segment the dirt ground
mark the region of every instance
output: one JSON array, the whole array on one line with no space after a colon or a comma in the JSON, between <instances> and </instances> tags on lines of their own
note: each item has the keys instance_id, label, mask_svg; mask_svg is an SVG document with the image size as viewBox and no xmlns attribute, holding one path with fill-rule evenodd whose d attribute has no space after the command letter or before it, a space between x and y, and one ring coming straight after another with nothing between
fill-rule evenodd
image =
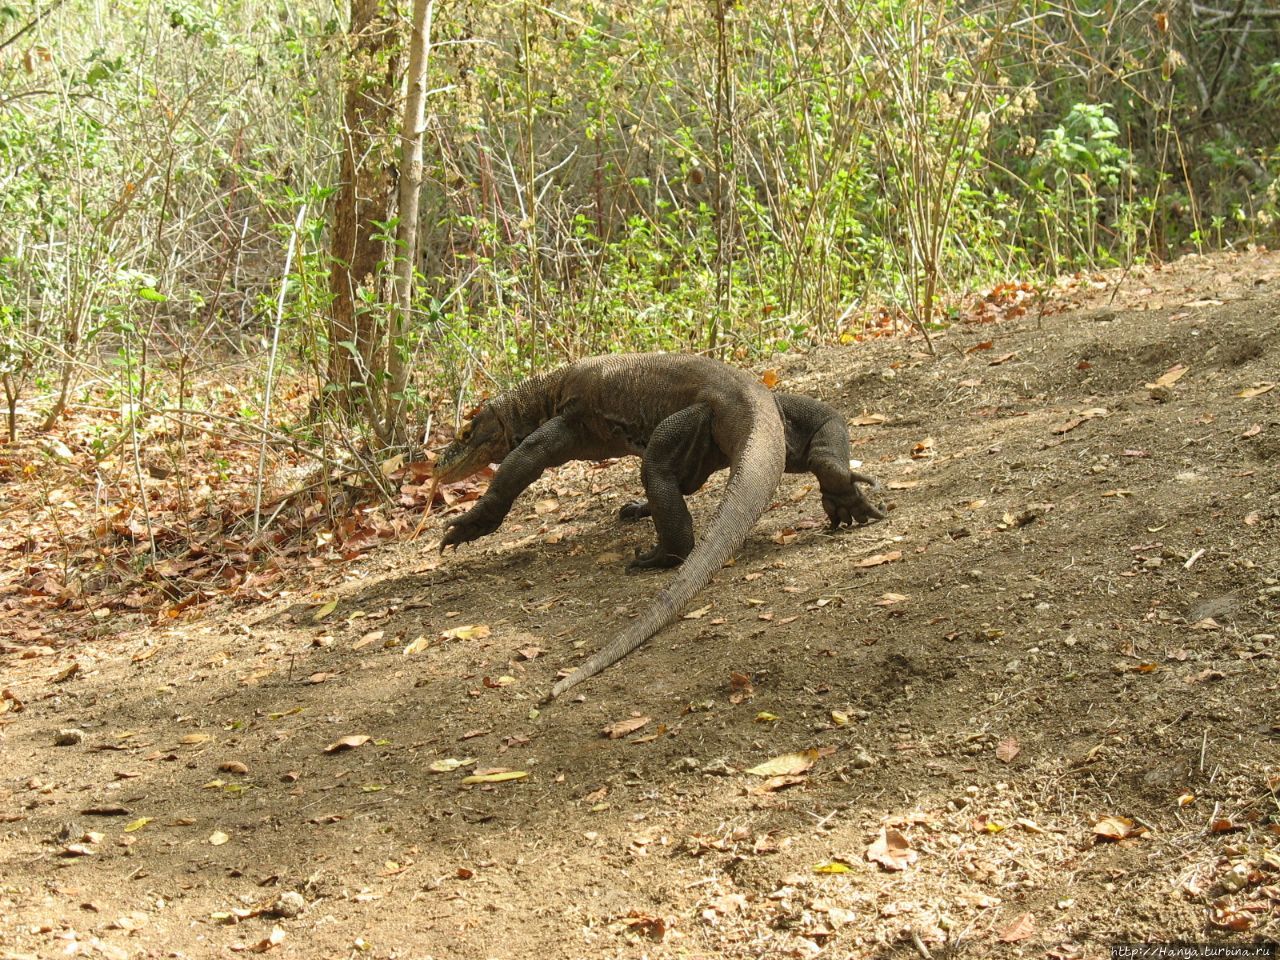
<instances>
[{"instance_id":1,"label":"dirt ground","mask_svg":"<svg viewBox=\"0 0 1280 960\"><path fill-rule=\"evenodd\" d=\"M936 336L934 358L919 340L885 340L786 358L776 364L782 388L821 397L849 414L856 455L883 483L889 519L854 531L827 532L811 477L788 477L753 535L683 620L560 703L537 708L556 673L597 647L658 590L667 574L626 575L626 560L650 532L613 516L638 488L637 464L569 465L528 491L500 533L440 559L436 516L418 539L382 549L342 569L301 569L287 598L165 628L124 632L33 657L11 642L0 657L0 958L277 956L386 958L1101 957L1117 941L1251 942L1280 939L1280 384L1280 294L1280 256L1258 252L1200 258L1069 285L1066 310L988 324L959 324ZM704 522L721 488L715 481L694 502Z\"/></svg>"}]
</instances>

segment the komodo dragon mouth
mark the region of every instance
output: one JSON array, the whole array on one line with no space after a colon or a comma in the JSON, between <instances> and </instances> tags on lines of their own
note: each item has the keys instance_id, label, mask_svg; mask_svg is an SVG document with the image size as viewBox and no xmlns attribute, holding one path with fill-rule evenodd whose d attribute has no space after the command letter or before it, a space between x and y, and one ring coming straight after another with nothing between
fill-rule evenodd
<instances>
[{"instance_id":1,"label":"komodo dragon mouth","mask_svg":"<svg viewBox=\"0 0 1280 960\"><path fill-rule=\"evenodd\" d=\"M485 407L462 424L454 441L442 451L436 462L434 470L434 481L436 485L453 483L465 479L493 463L500 463L511 450L511 444L503 425L491 408Z\"/></svg>"}]
</instances>

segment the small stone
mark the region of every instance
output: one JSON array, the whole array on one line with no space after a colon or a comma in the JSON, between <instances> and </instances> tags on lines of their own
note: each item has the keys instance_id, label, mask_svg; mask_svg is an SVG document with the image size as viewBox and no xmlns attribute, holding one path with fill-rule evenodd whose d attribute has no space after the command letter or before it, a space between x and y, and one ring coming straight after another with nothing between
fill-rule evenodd
<instances>
[{"instance_id":1,"label":"small stone","mask_svg":"<svg viewBox=\"0 0 1280 960\"><path fill-rule=\"evenodd\" d=\"M294 891L286 891L272 904L271 912L285 919L295 918L305 911L307 904L302 895Z\"/></svg>"},{"instance_id":2,"label":"small stone","mask_svg":"<svg viewBox=\"0 0 1280 960\"><path fill-rule=\"evenodd\" d=\"M851 761L851 765L856 769L866 769L874 766L875 762L874 758L864 750L858 749L854 754Z\"/></svg>"},{"instance_id":3,"label":"small stone","mask_svg":"<svg viewBox=\"0 0 1280 960\"><path fill-rule=\"evenodd\" d=\"M1173 394L1169 387L1161 385L1157 385L1149 388L1149 395L1152 400L1159 403L1165 403L1172 399Z\"/></svg>"},{"instance_id":4,"label":"small stone","mask_svg":"<svg viewBox=\"0 0 1280 960\"><path fill-rule=\"evenodd\" d=\"M77 745L83 742L85 738L85 733L81 730L77 728L65 728L58 731L54 739L55 746L68 746Z\"/></svg>"},{"instance_id":5,"label":"small stone","mask_svg":"<svg viewBox=\"0 0 1280 960\"><path fill-rule=\"evenodd\" d=\"M708 762L702 769L703 774L714 776L729 776L735 773L734 769L727 764L723 759L717 759Z\"/></svg>"},{"instance_id":6,"label":"small stone","mask_svg":"<svg viewBox=\"0 0 1280 960\"><path fill-rule=\"evenodd\" d=\"M700 768L700 763L698 759L693 757L683 757L672 766L678 772L697 772Z\"/></svg>"},{"instance_id":7,"label":"small stone","mask_svg":"<svg viewBox=\"0 0 1280 960\"><path fill-rule=\"evenodd\" d=\"M1142 565L1144 569L1152 570L1160 568L1163 564L1163 560L1158 557L1153 557L1145 560Z\"/></svg>"}]
</instances>

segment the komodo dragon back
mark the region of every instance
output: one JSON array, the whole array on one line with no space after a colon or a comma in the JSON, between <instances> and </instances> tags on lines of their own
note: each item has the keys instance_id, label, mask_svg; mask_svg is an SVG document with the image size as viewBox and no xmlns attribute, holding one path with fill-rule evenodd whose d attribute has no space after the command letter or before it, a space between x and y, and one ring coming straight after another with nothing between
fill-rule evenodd
<instances>
[{"instance_id":1,"label":"komodo dragon back","mask_svg":"<svg viewBox=\"0 0 1280 960\"><path fill-rule=\"evenodd\" d=\"M730 474L723 499L700 540L667 585L637 619L579 667L552 687L550 699L556 698L615 663L674 621L691 599L705 587L742 544L767 507L784 472L786 448L783 424L776 404L766 388L747 375L726 366L716 373L723 379L723 389L716 390L710 401L715 428L730 459Z\"/></svg>"}]
</instances>

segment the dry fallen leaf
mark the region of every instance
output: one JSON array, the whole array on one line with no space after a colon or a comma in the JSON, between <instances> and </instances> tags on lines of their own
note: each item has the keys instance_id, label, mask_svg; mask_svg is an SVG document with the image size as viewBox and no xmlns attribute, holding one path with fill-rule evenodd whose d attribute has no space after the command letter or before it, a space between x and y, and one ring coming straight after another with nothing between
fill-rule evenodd
<instances>
[{"instance_id":1,"label":"dry fallen leaf","mask_svg":"<svg viewBox=\"0 0 1280 960\"><path fill-rule=\"evenodd\" d=\"M905 836L899 830L891 828L882 828L877 838L868 848L866 852L867 859L880 864L887 869L895 871L903 870L916 860L917 854L911 848Z\"/></svg>"},{"instance_id":2,"label":"dry fallen leaf","mask_svg":"<svg viewBox=\"0 0 1280 960\"><path fill-rule=\"evenodd\" d=\"M809 749L804 751L780 755L747 770L748 774L767 777L797 775L808 771L820 756L819 751L815 749Z\"/></svg>"},{"instance_id":3,"label":"dry fallen leaf","mask_svg":"<svg viewBox=\"0 0 1280 960\"><path fill-rule=\"evenodd\" d=\"M1139 837L1147 833L1147 829L1128 818L1114 815L1101 818L1093 827L1093 832L1099 840L1118 841L1131 837Z\"/></svg>"},{"instance_id":4,"label":"dry fallen leaf","mask_svg":"<svg viewBox=\"0 0 1280 960\"><path fill-rule=\"evenodd\" d=\"M807 778L802 775L787 775L768 778L751 792L758 794L762 794L774 792L791 787L807 783Z\"/></svg>"},{"instance_id":5,"label":"dry fallen leaf","mask_svg":"<svg viewBox=\"0 0 1280 960\"><path fill-rule=\"evenodd\" d=\"M443 639L471 640L483 639L489 637L491 632L489 626L484 624L474 624L472 625L463 625L446 630L441 635Z\"/></svg>"},{"instance_id":6,"label":"dry fallen leaf","mask_svg":"<svg viewBox=\"0 0 1280 960\"><path fill-rule=\"evenodd\" d=\"M1275 383L1271 382L1265 382L1245 389L1236 394L1237 398L1251 399L1271 391L1275 387Z\"/></svg>"},{"instance_id":7,"label":"dry fallen leaf","mask_svg":"<svg viewBox=\"0 0 1280 960\"><path fill-rule=\"evenodd\" d=\"M228 835L221 831L215 831L209 836L208 841L211 845L218 846L226 844L230 839Z\"/></svg>"},{"instance_id":8,"label":"dry fallen leaf","mask_svg":"<svg viewBox=\"0 0 1280 960\"><path fill-rule=\"evenodd\" d=\"M349 735L335 741L324 748L324 753L334 753L352 749L359 747L370 741L371 737L367 735Z\"/></svg>"},{"instance_id":9,"label":"dry fallen leaf","mask_svg":"<svg viewBox=\"0 0 1280 960\"><path fill-rule=\"evenodd\" d=\"M768 369L761 375L761 380L766 387L771 390L775 388L780 381L777 371L773 369Z\"/></svg>"},{"instance_id":10,"label":"dry fallen leaf","mask_svg":"<svg viewBox=\"0 0 1280 960\"><path fill-rule=\"evenodd\" d=\"M883 424L887 422L889 418L885 415L881 414L863 414L848 420L849 424L855 426L867 426Z\"/></svg>"},{"instance_id":11,"label":"dry fallen leaf","mask_svg":"<svg viewBox=\"0 0 1280 960\"><path fill-rule=\"evenodd\" d=\"M379 642L383 637L386 631L380 630L374 630L365 634L352 645L352 650L357 650L371 643Z\"/></svg>"},{"instance_id":12,"label":"dry fallen leaf","mask_svg":"<svg viewBox=\"0 0 1280 960\"><path fill-rule=\"evenodd\" d=\"M1170 387L1175 383L1187 372L1189 368L1182 364L1176 364L1153 382L1145 384L1146 389L1154 389L1160 387Z\"/></svg>"},{"instance_id":13,"label":"dry fallen leaf","mask_svg":"<svg viewBox=\"0 0 1280 960\"><path fill-rule=\"evenodd\" d=\"M644 914L638 911L632 910L627 917L621 919L621 923L627 928L656 941L662 941L667 931L667 924L665 918Z\"/></svg>"},{"instance_id":14,"label":"dry fallen leaf","mask_svg":"<svg viewBox=\"0 0 1280 960\"><path fill-rule=\"evenodd\" d=\"M913 445L910 456L914 459L923 459L934 455L934 448L935 442L933 438L928 437Z\"/></svg>"},{"instance_id":15,"label":"dry fallen leaf","mask_svg":"<svg viewBox=\"0 0 1280 960\"><path fill-rule=\"evenodd\" d=\"M624 737L633 732L640 729L650 722L651 718L647 716L638 716L615 722L602 729L601 735L610 739L618 739Z\"/></svg>"},{"instance_id":16,"label":"dry fallen leaf","mask_svg":"<svg viewBox=\"0 0 1280 960\"><path fill-rule=\"evenodd\" d=\"M403 656L411 656L420 653L429 648L431 639L425 635L420 635L407 644L403 651Z\"/></svg>"},{"instance_id":17,"label":"dry fallen leaf","mask_svg":"<svg viewBox=\"0 0 1280 960\"><path fill-rule=\"evenodd\" d=\"M1051 430L1053 434L1060 435L1069 432L1089 420L1109 416L1109 411L1105 408L1090 408L1079 412L1064 424Z\"/></svg>"},{"instance_id":18,"label":"dry fallen leaf","mask_svg":"<svg viewBox=\"0 0 1280 960\"><path fill-rule=\"evenodd\" d=\"M269 935L265 938L250 946L240 948L248 952L260 953L264 953L277 946L286 938L286 932L280 927L274 925Z\"/></svg>"},{"instance_id":19,"label":"dry fallen leaf","mask_svg":"<svg viewBox=\"0 0 1280 960\"><path fill-rule=\"evenodd\" d=\"M997 935L1000 942L1012 943L1027 939L1035 934L1035 926L1033 913L1025 912L1017 917Z\"/></svg>"},{"instance_id":20,"label":"dry fallen leaf","mask_svg":"<svg viewBox=\"0 0 1280 960\"><path fill-rule=\"evenodd\" d=\"M502 770L495 770L471 775L463 778L461 782L465 784L488 783L497 783L518 780L528 776L527 771Z\"/></svg>"},{"instance_id":21,"label":"dry fallen leaf","mask_svg":"<svg viewBox=\"0 0 1280 960\"><path fill-rule=\"evenodd\" d=\"M682 619L689 620L694 620L702 618L712 609L712 604L698 608L682 615Z\"/></svg>"},{"instance_id":22,"label":"dry fallen leaf","mask_svg":"<svg viewBox=\"0 0 1280 960\"><path fill-rule=\"evenodd\" d=\"M876 554L865 558L855 563L855 567L867 568L899 560L902 556L901 551L895 551L882 554Z\"/></svg>"},{"instance_id":23,"label":"dry fallen leaf","mask_svg":"<svg viewBox=\"0 0 1280 960\"><path fill-rule=\"evenodd\" d=\"M1020 753L1020 745L1018 741L1015 737L1009 737L1000 741L997 745L995 752L997 759L1005 763L1010 763Z\"/></svg>"},{"instance_id":24,"label":"dry fallen leaf","mask_svg":"<svg viewBox=\"0 0 1280 960\"><path fill-rule=\"evenodd\" d=\"M428 769L432 772L440 773L451 772L461 767L470 765L476 762L475 758L455 759L457 758L444 758L432 762L428 765Z\"/></svg>"}]
</instances>

